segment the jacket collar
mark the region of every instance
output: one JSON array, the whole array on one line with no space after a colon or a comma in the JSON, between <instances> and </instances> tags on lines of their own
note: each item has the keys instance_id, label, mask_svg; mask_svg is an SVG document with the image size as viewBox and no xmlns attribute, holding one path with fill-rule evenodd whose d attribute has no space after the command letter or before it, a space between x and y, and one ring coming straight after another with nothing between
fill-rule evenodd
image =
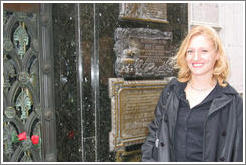
<instances>
[{"instance_id":1,"label":"jacket collar","mask_svg":"<svg viewBox=\"0 0 246 165\"><path fill-rule=\"evenodd\" d=\"M221 95L223 96L214 99L209 110L208 115L208 116L216 111L220 109L226 105L230 102L232 101L232 97L230 97L227 95Z\"/></svg>"},{"instance_id":2,"label":"jacket collar","mask_svg":"<svg viewBox=\"0 0 246 165\"><path fill-rule=\"evenodd\" d=\"M229 84L225 87L222 87L217 84L218 86L218 90L220 93L213 101L209 110L208 115L209 115L225 106L226 105L230 102L231 102L234 96L238 94L238 92L228 83ZM185 82L180 82L175 78L174 78L170 81L170 85L171 89L173 89L175 93L178 97L180 96L181 92L185 87L188 84Z\"/></svg>"},{"instance_id":3,"label":"jacket collar","mask_svg":"<svg viewBox=\"0 0 246 165\"><path fill-rule=\"evenodd\" d=\"M179 93L180 95L180 90L181 90L188 84L185 82L180 82L175 78L173 78L170 82L170 87L174 90L178 97ZM223 94L228 95L236 95L239 93L228 83L229 84L225 87L223 87L219 86L219 89Z\"/></svg>"},{"instance_id":4,"label":"jacket collar","mask_svg":"<svg viewBox=\"0 0 246 165\"><path fill-rule=\"evenodd\" d=\"M229 84L225 87L223 87L219 86L219 90L221 91L221 95L213 100L213 101L209 110L208 116L209 115L216 111L220 109L232 101L233 97L238 94L236 90L228 83Z\"/></svg>"}]
</instances>

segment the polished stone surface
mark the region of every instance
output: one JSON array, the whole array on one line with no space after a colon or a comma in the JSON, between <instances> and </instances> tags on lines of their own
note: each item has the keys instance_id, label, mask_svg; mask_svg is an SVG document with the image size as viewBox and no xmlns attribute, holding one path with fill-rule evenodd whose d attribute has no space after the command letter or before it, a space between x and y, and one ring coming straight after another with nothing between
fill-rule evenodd
<instances>
[{"instance_id":1,"label":"polished stone surface","mask_svg":"<svg viewBox=\"0 0 246 165\"><path fill-rule=\"evenodd\" d=\"M117 153L109 151L109 133L111 130L111 106L108 89L108 79L117 77L115 70L116 55L113 49L115 44L114 33L117 28L140 28L157 29L161 31L171 31L173 36L171 44L174 46L175 50L180 43L188 28L187 17L187 4L167 4L167 14L168 24L149 22L119 20L119 4L115 3L107 3L87 4L81 3L79 6L79 13L80 25L76 26L78 4L53 4L53 27L55 70L56 125L58 161L138 161L141 156L139 152L131 152L131 155L122 155L122 159L117 159ZM127 150L131 151L139 151L141 144L136 146L128 147ZM82 73L78 68L78 56L82 56ZM80 55L76 50L76 45L80 42L81 50ZM79 29L81 33L80 37L76 36ZM83 76L79 80L79 74ZM78 83L82 83L80 88Z\"/></svg>"},{"instance_id":2,"label":"polished stone surface","mask_svg":"<svg viewBox=\"0 0 246 165\"><path fill-rule=\"evenodd\" d=\"M80 116L80 112L77 107L77 102L80 100L77 100L77 80L76 57L75 30L75 4L53 4L52 10L54 47L55 85L55 99L56 119L57 153L57 161L82 161L81 156L81 151Z\"/></svg>"}]
</instances>

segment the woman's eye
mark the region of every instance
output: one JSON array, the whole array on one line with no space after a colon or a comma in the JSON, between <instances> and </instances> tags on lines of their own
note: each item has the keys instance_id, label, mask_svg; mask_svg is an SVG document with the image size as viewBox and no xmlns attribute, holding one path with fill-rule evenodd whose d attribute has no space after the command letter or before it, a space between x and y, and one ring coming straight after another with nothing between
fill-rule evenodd
<instances>
[{"instance_id":1,"label":"woman's eye","mask_svg":"<svg viewBox=\"0 0 246 165\"><path fill-rule=\"evenodd\" d=\"M204 50L206 49L202 50L203 53L207 53L208 51L209 50Z\"/></svg>"},{"instance_id":2,"label":"woman's eye","mask_svg":"<svg viewBox=\"0 0 246 165\"><path fill-rule=\"evenodd\" d=\"M187 53L190 54L192 53L192 50L188 50Z\"/></svg>"}]
</instances>

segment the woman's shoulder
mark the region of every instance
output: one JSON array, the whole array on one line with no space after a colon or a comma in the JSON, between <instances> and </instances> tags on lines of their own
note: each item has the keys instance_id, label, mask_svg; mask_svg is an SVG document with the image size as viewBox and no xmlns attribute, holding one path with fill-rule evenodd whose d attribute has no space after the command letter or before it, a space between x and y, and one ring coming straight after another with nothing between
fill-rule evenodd
<instances>
[{"instance_id":1,"label":"woman's shoulder","mask_svg":"<svg viewBox=\"0 0 246 165\"><path fill-rule=\"evenodd\" d=\"M231 85L230 85L228 82L226 87L220 87L222 88L222 92L229 97L235 98L234 99L235 102L236 100L237 104L243 104L243 99L239 92Z\"/></svg>"},{"instance_id":2,"label":"woman's shoulder","mask_svg":"<svg viewBox=\"0 0 246 165\"><path fill-rule=\"evenodd\" d=\"M180 88L181 82L180 83L176 77L171 77L165 80L169 81L168 82L164 87L163 92L161 93L169 95L169 93L175 91L179 86Z\"/></svg>"},{"instance_id":3,"label":"woman's shoulder","mask_svg":"<svg viewBox=\"0 0 246 165\"><path fill-rule=\"evenodd\" d=\"M231 85L229 85L231 84L227 82L227 86L226 87L222 87L223 90L222 90L225 94L237 96L235 97L241 97L238 91Z\"/></svg>"},{"instance_id":4,"label":"woman's shoulder","mask_svg":"<svg viewBox=\"0 0 246 165\"><path fill-rule=\"evenodd\" d=\"M178 80L176 77L170 77L169 80L168 85L167 83L166 88L180 87L179 86L183 83L179 81Z\"/></svg>"}]
</instances>

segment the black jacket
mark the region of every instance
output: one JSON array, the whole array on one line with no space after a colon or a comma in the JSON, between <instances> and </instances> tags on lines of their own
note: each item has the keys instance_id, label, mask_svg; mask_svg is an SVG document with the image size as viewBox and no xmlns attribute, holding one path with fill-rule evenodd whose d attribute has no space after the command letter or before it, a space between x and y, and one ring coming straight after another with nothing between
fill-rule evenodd
<instances>
[{"instance_id":1,"label":"black jacket","mask_svg":"<svg viewBox=\"0 0 246 165\"><path fill-rule=\"evenodd\" d=\"M243 103L242 99L236 91L229 84L225 87L221 87L223 95L214 99L209 110L204 129L203 152L203 161L209 162L226 161L234 162L235 161L243 161ZM158 161L162 162L175 161L174 148L174 135L177 115L179 104L179 102L177 90L180 84L175 77L164 89L161 95L155 111L155 118L149 126L149 134L145 142L142 146L142 161L148 161L153 162Z\"/></svg>"}]
</instances>

